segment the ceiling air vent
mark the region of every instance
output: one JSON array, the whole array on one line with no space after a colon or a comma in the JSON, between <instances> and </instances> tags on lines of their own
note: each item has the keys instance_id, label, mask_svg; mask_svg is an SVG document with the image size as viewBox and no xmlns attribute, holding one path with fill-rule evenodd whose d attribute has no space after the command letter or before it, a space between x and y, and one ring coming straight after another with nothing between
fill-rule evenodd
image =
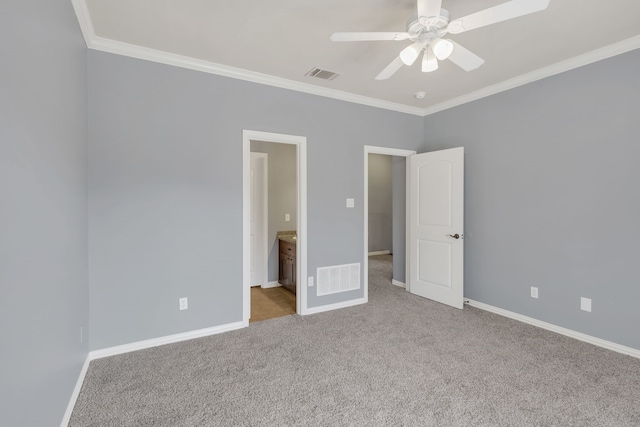
<instances>
[{"instance_id":1,"label":"ceiling air vent","mask_svg":"<svg viewBox=\"0 0 640 427\"><path fill-rule=\"evenodd\" d=\"M338 74L327 70L325 70L318 68L313 68L313 69L309 71L306 75L307 76L324 80L334 80L337 76L338 78Z\"/></svg>"}]
</instances>

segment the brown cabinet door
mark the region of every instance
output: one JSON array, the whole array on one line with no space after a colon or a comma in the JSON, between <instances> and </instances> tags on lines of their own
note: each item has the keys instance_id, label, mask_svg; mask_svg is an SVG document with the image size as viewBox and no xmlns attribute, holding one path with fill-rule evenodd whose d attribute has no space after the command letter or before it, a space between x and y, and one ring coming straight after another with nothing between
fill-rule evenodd
<instances>
[{"instance_id":1,"label":"brown cabinet door","mask_svg":"<svg viewBox=\"0 0 640 427\"><path fill-rule=\"evenodd\" d=\"M279 245L279 283L295 294L296 292L296 247L295 243L288 242L280 240Z\"/></svg>"},{"instance_id":2,"label":"brown cabinet door","mask_svg":"<svg viewBox=\"0 0 640 427\"><path fill-rule=\"evenodd\" d=\"M296 258L288 256L285 261L284 267L286 279L283 284L287 289L295 294L296 290L296 278L295 274L296 270Z\"/></svg>"},{"instance_id":3,"label":"brown cabinet door","mask_svg":"<svg viewBox=\"0 0 640 427\"><path fill-rule=\"evenodd\" d=\"M282 284L285 279L285 268L284 266L286 257L283 253L279 253L279 273L278 282Z\"/></svg>"}]
</instances>

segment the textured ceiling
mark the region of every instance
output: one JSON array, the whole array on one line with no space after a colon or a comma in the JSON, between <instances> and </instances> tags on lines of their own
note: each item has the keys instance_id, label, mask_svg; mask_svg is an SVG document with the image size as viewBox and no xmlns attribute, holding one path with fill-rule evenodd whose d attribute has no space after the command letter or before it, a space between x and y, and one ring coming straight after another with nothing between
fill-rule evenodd
<instances>
[{"instance_id":1,"label":"textured ceiling","mask_svg":"<svg viewBox=\"0 0 640 427\"><path fill-rule=\"evenodd\" d=\"M448 61L441 61L439 69L432 73L421 73L419 60L411 67L404 66L389 80L377 81L373 79L410 41L332 42L329 38L332 33L346 31L404 31L407 19L416 11L415 0L274 0L269 2L253 0L87 0L86 4L96 37L108 39L299 82L310 84L408 106L425 109L557 63L636 36L640 35L640 0L552 0L547 10L449 37L486 60L483 66L468 73ZM449 10L453 19L499 4L505 0L443 0L443 7ZM304 76L315 66L341 74L335 81L324 81ZM419 91L426 91L425 99L415 99L414 94Z\"/></svg>"}]
</instances>

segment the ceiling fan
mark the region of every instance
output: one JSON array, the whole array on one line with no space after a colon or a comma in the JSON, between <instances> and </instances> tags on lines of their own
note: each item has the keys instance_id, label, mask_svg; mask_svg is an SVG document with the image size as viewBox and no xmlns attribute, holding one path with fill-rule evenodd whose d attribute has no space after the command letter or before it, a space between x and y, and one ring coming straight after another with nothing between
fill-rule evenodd
<instances>
[{"instance_id":1,"label":"ceiling fan","mask_svg":"<svg viewBox=\"0 0 640 427\"><path fill-rule=\"evenodd\" d=\"M407 22L406 32L337 32L331 35L331 41L381 41L385 40L396 41L410 40L414 43L402 50L397 58L393 61L376 76L375 80L383 80L389 78L404 65L412 65L423 51L422 68L423 72L435 71L438 67L438 60L448 59L466 71L472 71L483 64L484 60L450 39L442 38L447 34L457 34L546 9L551 0L512 0L458 19L451 20L450 14L446 9L442 9L442 0L417 0L417 15L413 15Z\"/></svg>"}]
</instances>

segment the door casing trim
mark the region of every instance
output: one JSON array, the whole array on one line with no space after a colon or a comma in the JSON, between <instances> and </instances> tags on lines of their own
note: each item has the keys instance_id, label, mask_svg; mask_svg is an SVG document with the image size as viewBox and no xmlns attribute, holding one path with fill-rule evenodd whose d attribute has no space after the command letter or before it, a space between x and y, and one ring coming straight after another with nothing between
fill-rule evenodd
<instances>
[{"instance_id":1,"label":"door casing trim","mask_svg":"<svg viewBox=\"0 0 640 427\"><path fill-rule=\"evenodd\" d=\"M242 322L245 327L249 325L250 307L250 165L250 144L252 140L257 141L287 144L297 145L297 207L298 211L297 220L297 237L296 252L297 266L296 289L296 313L302 315L307 314L307 288L302 283L306 284L307 268L307 138L302 136L272 133L244 129L242 139L242 152L243 166L242 170L243 218L243 251L242 296Z\"/></svg>"}]
</instances>

